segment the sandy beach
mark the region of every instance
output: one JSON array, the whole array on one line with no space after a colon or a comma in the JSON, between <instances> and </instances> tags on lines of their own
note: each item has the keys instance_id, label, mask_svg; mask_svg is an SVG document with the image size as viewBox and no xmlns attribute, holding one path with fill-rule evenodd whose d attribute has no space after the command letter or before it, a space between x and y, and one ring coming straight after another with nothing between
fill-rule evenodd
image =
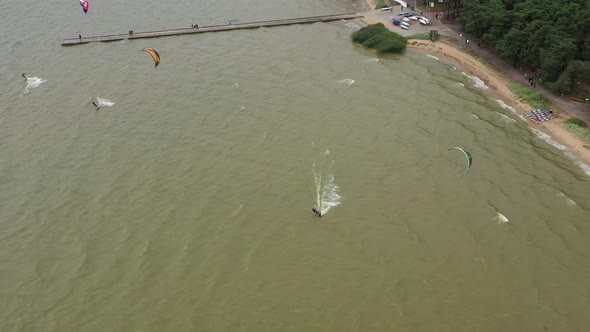
<instances>
[{"instance_id":1,"label":"sandy beach","mask_svg":"<svg viewBox=\"0 0 590 332\"><path fill-rule=\"evenodd\" d=\"M568 114L554 105L552 109L559 118L550 121L535 123L526 118L525 113L534 108L520 100L509 88L509 84L515 81L495 68L481 62L472 55L457 47L457 40L445 36L439 31L441 38L435 42L411 39L408 43L407 47L438 57L442 61L455 65L458 69L470 75L480 78L491 89L488 89L490 96L501 101L512 108L512 110L532 128L540 131L550 136L555 142L545 139L553 145L563 151L569 150L571 159L571 154L575 155L572 159L581 166L580 162L590 166L590 146L574 134L565 129L564 124L567 119L571 118ZM380 22L393 30L393 26L388 21L388 17L383 15L372 15L362 19L367 24L374 24ZM368 5L375 9L375 0L367 0ZM394 32L404 31L399 29Z\"/></svg>"}]
</instances>

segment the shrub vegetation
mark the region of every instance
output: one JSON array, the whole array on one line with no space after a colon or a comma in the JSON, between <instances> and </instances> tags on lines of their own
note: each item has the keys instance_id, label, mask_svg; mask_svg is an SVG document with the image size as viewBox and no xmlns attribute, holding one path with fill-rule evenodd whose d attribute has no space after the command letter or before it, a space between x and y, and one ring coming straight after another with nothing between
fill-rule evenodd
<instances>
[{"instance_id":1,"label":"shrub vegetation","mask_svg":"<svg viewBox=\"0 0 590 332\"><path fill-rule=\"evenodd\" d=\"M388 7L384 2L383 0L377 0L376 2L375 9L379 9Z\"/></svg>"},{"instance_id":2,"label":"shrub vegetation","mask_svg":"<svg viewBox=\"0 0 590 332\"><path fill-rule=\"evenodd\" d=\"M573 118L566 120L566 123L570 125L574 125L583 128L587 128L588 126L583 120L576 118Z\"/></svg>"},{"instance_id":3,"label":"shrub vegetation","mask_svg":"<svg viewBox=\"0 0 590 332\"><path fill-rule=\"evenodd\" d=\"M366 47L374 49L379 53L399 53L406 49L407 40L399 34L389 30L381 23L376 23L378 24L368 25L353 33L351 37L353 42L358 43Z\"/></svg>"}]
</instances>

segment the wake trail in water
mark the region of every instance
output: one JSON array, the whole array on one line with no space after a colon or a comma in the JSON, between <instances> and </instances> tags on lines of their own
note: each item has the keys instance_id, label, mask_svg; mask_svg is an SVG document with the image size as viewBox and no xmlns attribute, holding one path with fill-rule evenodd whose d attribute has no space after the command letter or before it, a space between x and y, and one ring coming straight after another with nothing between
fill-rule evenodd
<instances>
[{"instance_id":1,"label":"wake trail in water","mask_svg":"<svg viewBox=\"0 0 590 332\"><path fill-rule=\"evenodd\" d=\"M115 103L105 98L97 97L97 99L99 103L99 105L110 107L112 107Z\"/></svg>"},{"instance_id":2,"label":"wake trail in water","mask_svg":"<svg viewBox=\"0 0 590 332\"><path fill-rule=\"evenodd\" d=\"M112 107L115 103L105 98L101 98L100 95L96 97L97 102L92 102L93 105L98 109L104 106L108 107Z\"/></svg>"},{"instance_id":3,"label":"wake trail in water","mask_svg":"<svg viewBox=\"0 0 590 332\"><path fill-rule=\"evenodd\" d=\"M508 223L509 221L509 219L501 213L497 211L496 214L496 215L493 219L498 222L501 223Z\"/></svg>"},{"instance_id":4,"label":"wake trail in water","mask_svg":"<svg viewBox=\"0 0 590 332\"><path fill-rule=\"evenodd\" d=\"M27 77L26 80L26 87L25 87L23 92L26 93L30 92L29 91L29 89L38 87L43 83L47 81L43 79L38 77Z\"/></svg>"},{"instance_id":5,"label":"wake trail in water","mask_svg":"<svg viewBox=\"0 0 590 332\"><path fill-rule=\"evenodd\" d=\"M566 205L571 206L577 205L576 204L576 202L564 194L565 193L560 192L555 196L558 197L563 198Z\"/></svg>"},{"instance_id":6,"label":"wake trail in water","mask_svg":"<svg viewBox=\"0 0 590 332\"><path fill-rule=\"evenodd\" d=\"M355 80L348 78L344 78L344 79L337 81L337 83L346 85L350 86L355 83Z\"/></svg>"},{"instance_id":7,"label":"wake trail in water","mask_svg":"<svg viewBox=\"0 0 590 332\"><path fill-rule=\"evenodd\" d=\"M316 188L315 196L316 200L316 207L323 217L331 208L341 204L341 197L338 193L340 189L334 181L333 168L335 162L330 154L329 150L326 150L321 153L318 159L313 162L312 167L312 171Z\"/></svg>"}]
</instances>

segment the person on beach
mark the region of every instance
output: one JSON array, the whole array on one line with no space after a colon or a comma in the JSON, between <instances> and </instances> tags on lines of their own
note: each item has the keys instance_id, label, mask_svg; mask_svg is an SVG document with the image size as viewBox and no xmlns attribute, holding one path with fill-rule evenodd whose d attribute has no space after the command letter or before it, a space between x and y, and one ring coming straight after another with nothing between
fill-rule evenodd
<instances>
[{"instance_id":1,"label":"person on beach","mask_svg":"<svg viewBox=\"0 0 590 332\"><path fill-rule=\"evenodd\" d=\"M312 210L318 217L322 217L322 216L321 212L317 209L316 208L312 208Z\"/></svg>"}]
</instances>

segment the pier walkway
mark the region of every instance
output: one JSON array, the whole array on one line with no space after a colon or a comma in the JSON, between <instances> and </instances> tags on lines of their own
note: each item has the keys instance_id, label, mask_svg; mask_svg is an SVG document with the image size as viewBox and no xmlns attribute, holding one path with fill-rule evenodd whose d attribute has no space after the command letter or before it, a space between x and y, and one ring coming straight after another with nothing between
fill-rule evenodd
<instances>
[{"instance_id":1,"label":"pier walkway","mask_svg":"<svg viewBox=\"0 0 590 332\"><path fill-rule=\"evenodd\" d=\"M156 31L140 32L129 31L127 34L117 34L97 36L83 36L79 38L64 39L61 46L68 46L79 45L94 42L107 42L118 41L128 39L153 38L159 37L210 32L226 31L242 29L250 29L263 27L267 27L320 22L324 22L353 19L362 17L362 15L355 13L348 13L344 14L329 15L295 18L243 23L234 20L226 25L200 26L197 28L190 28L172 29Z\"/></svg>"}]
</instances>

